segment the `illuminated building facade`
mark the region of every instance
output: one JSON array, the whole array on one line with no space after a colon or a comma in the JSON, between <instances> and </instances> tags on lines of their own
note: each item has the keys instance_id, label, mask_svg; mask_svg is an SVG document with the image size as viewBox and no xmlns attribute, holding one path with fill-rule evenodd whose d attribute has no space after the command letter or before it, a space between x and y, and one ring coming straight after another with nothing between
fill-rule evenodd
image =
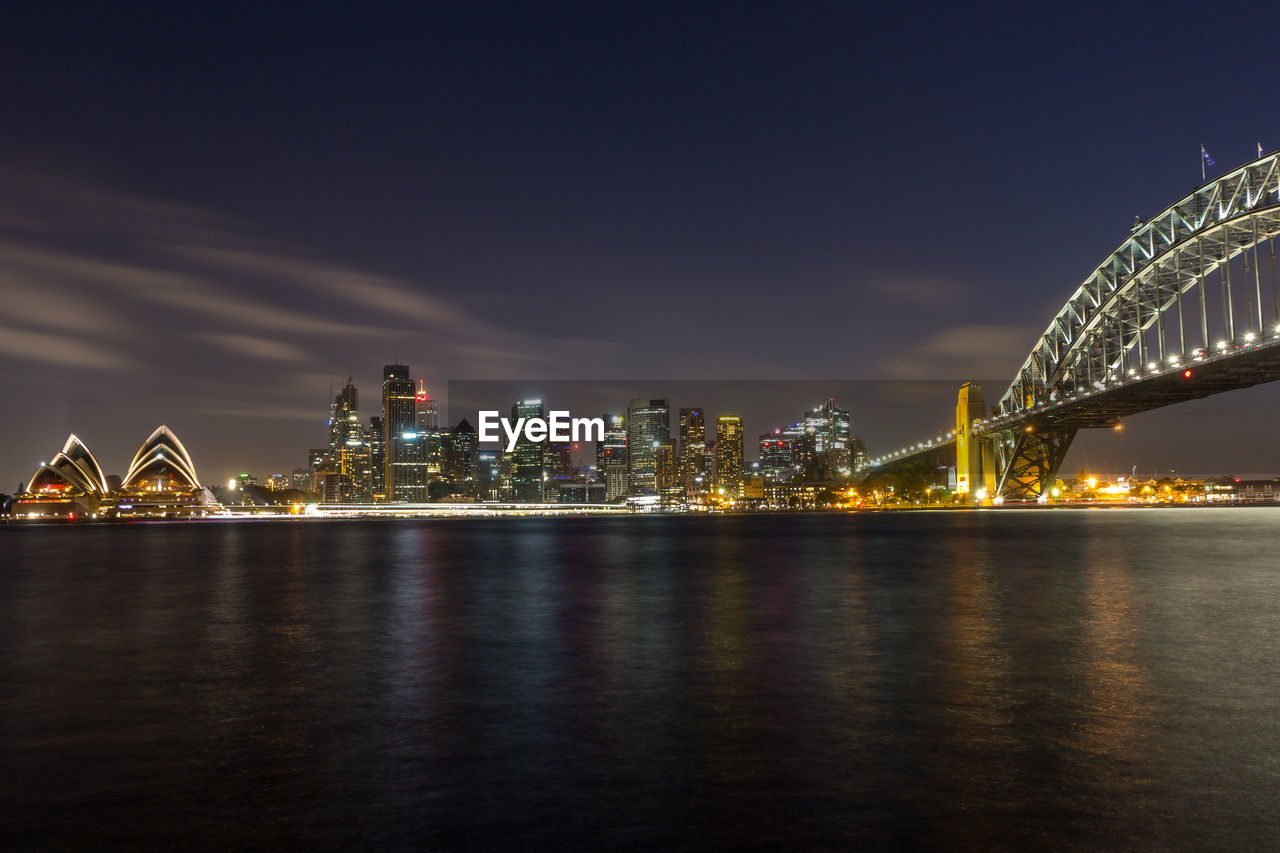
<instances>
[{"instance_id":1,"label":"illuminated building facade","mask_svg":"<svg viewBox=\"0 0 1280 853\"><path fill-rule=\"evenodd\" d=\"M359 443L363 438L359 415L358 392L350 375L346 384L334 399L331 405L331 413L329 423L329 442L331 459L339 459L344 449L353 441Z\"/></svg>"},{"instance_id":2,"label":"illuminated building facade","mask_svg":"<svg viewBox=\"0 0 1280 853\"><path fill-rule=\"evenodd\" d=\"M350 375L346 384L333 401L329 425L329 468L326 473L323 498L326 503L368 503L373 495L371 448L360 420L357 389Z\"/></svg>"},{"instance_id":3,"label":"illuminated building facade","mask_svg":"<svg viewBox=\"0 0 1280 853\"><path fill-rule=\"evenodd\" d=\"M543 502L544 474L543 442L531 442L522 430L511 454L510 465L510 485L513 501L531 503ZM513 402L511 410L511 419L514 424L521 418L543 418L543 405L540 399Z\"/></svg>"},{"instance_id":4,"label":"illuminated building facade","mask_svg":"<svg viewBox=\"0 0 1280 853\"><path fill-rule=\"evenodd\" d=\"M309 480L306 490L315 493L319 493L323 491L326 474L330 470L331 460L329 448L313 448L308 450L308 466Z\"/></svg>"},{"instance_id":5,"label":"illuminated building facade","mask_svg":"<svg viewBox=\"0 0 1280 853\"><path fill-rule=\"evenodd\" d=\"M791 459L791 466L794 471L802 473L810 470L815 460L815 436L806 430L805 421L800 421L782 429L781 433L790 451Z\"/></svg>"},{"instance_id":6,"label":"illuminated building facade","mask_svg":"<svg viewBox=\"0 0 1280 853\"><path fill-rule=\"evenodd\" d=\"M163 424L150 434L136 452L123 477L105 476L99 463L83 442L73 434L50 462L41 464L24 489L14 500L14 517L58 517L72 520L89 518L186 517L204 515L216 507L213 497L199 482L193 462L177 436Z\"/></svg>"},{"instance_id":7,"label":"illuminated building facade","mask_svg":"<svg viewBox=\"0 0 1280 853\"><path fill-rule=\"evenodd\" d=\"M423 380L419 380L415 396L415 429L418 440L421 444L420 452L425 466L425 488L429 489L431 483L442 478L444 465L443 454L443 440L439 423L439 412L438 401L429 396Z\"/></svg>"},{"instance_id":8,"label":"illuminated building facade","mask_svg":"<svg viewBox=\"0 0 1280 853\"><path fill-rule=\"evenodd\" d=\"M476 465L475 474L476 486L475 493L480 500L495 501L502 500L504 496L501 455L498 451L481 449L476 451Z\"/></svg>"},{"instance_id":9,"label":"illuminated building facade","mask_svg":"<svg viewBox=\"0 0 1280 853\"><path fill-rule=\"evenodd\" d=\"M467 420L463 419L453 428L442 434L443 456L443 475L454 487L467 494L471 494L477 481L478 449L478 437L476 431Z\"/></svg>"},{"instance_id":10,"label":"illuminated building facade","mask_svg":"<svg viewBox=\"0 0 1280 853\"><path fill-rule=\"evenodd\" d=\"M670 438L670 415L669 400L665 398L637 398L630 401L626 421L628 452L628 466L629 494L634 495L653 495L658 493L656 473L656 450L659 445Z\"/></svg>"},{"instance_id":11,"label":"illuminated building facade","mask_svg":"<svg viewBox=\"0 0 1280 853\"><path fill-rule=\"evenodd\" d=\"M741 498L743 481L744 435L742 420L739 416L727 415L719 417L716 427L716 491L727 500Z\"/></svg>"},{"instance_id":12,"label":"illuminated building facade","mask_svg":"<svg viewBox=\"0 0 1280 853\"><path fill-rule=\"evenodd\" d=\"M598 477L605 483L605 500L609 502L617 501L626 497L629 490L628 475L626 419L622 413L606 413L603 417L605 428L603 440L597 442L596 468Z\"/></svg>"},{"instance_id":13,"label":"illuminated building facade","mask_svg":"<svg viewBox=\"0 0 1280 853\"><path fill-rule=\"evenodd\" d=\"M759 453L760 469L765 476L771 479L778 479L791 471L793 467L791 443L792 439L785 435L780 428L770 433L760 434L759 439Z\"/></svg>"},{"instance_id":14,"label":"illuminated building facade","mask_svg":"<svg viewBox=\"0 0 1280 853\"><path fill-rule=\"evenodd\" d=\"M705 416L702 408L681 408L679 420L679 457L680 479L687 492L691 494L701 491L703 486L707 484L707 453Z\"/></svg>"},{"instance_id":15,"label":"illuminated building facade","mask_svg":"<svg viewBox=\"0 0 1280 853\"><path fill-rule=\"evenodd\" d=\"M813 436L813 451L816 461L830 473L846 472L850 467L851 420L849 411L837 407L834 398L830 398L821 405L807 413L804 424L806 432Z\"/></svg>"},{"instance_id":16,"label":"illuminated building facade","mask_svg":"<svg viewBox=\"0 0 1280 853\"><path fill-rule=\"evenodd\" d=\"M543 480L542 501L547 503L558 502L558 488L573 480L573 471L571 449L571 444L567 442L554 442L549 439L543 444Z\"/></svg>"},{"instance_id":17,"label":"illuminated building facade","mask_svg":"<svg viewBox=\"0 0 1280 853\"><path fill-rule=\"evenodd\" d=\"M367 431L367 437L370 453L370 483L371 499L375 502L381 502L386 500L385 477L386 473L385 434L383 417L371 415Z\"/></svg>"},{"instance_id":18,"label":"illuminated building facade","mask_svg":"<svg viewBox=\"0 0 1280 853\"><path fill-rule=\"evenodd\" d=\"M671 438L660 439L654 450L655 470L655 487L658 494L665 498L677 499L683 496L685 491L683 482L680 475L676 442Z\"/></svg>"},{"instance_id":19,"label":"illuminated building facade","mask_svg":"<svg viewBox=\"0 0 1280 853\"><path fill-rule=\"evenodd\" d=\"M384 365L382 390L383 404L384 466L384 486L389 500L395 502L422 502L426 500L425 455L416 430L416 394L407 364Z\"/></svg>"}]
</instances>

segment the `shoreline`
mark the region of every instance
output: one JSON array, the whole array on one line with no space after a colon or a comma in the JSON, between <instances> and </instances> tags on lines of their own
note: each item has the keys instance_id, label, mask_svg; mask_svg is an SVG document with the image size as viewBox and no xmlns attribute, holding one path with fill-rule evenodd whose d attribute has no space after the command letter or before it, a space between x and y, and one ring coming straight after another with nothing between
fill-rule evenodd
<instances>
[{"instance_id":1,"label":"shoreline","mask_svg":"<svg viewBox=\"0 0 1280 853\"><path fill-rule=\"evenodd\" d=\"M99 526L253 522L356 521L386 521L523 518L676 518L842 515L898 513L995 511L1001 512L1106 510L1125 511L1160 509L1194 510L1203 509L1279 508L1280 501L1223 502L1205 503L1117 502L1072 502L1053 504L1007 504L999 506L880 506L848 508L770 510L765 509L722 512L629 512L624 509L575 510L571 509L537 509L523 510L507 508L452 510L425 505L378 512L241 512L182 518L123 518L73 519L50 517L4 517L2 527Z\"/></svg>"}]
</instances>

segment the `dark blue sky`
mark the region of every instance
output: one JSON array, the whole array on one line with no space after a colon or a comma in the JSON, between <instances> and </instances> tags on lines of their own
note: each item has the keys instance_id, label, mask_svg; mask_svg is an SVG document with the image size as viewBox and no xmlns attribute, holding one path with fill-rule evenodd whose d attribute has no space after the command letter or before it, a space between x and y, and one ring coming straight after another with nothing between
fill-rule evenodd
<instances>
[{"instance_id":1,"label":"dark blue sky","mask_svg":"<svg viewBox=\"0 0 1280 853\"><path fill-rule=\"evenodd\" d=\"M403 10L175 4L55 10L34 4L6 13L0 64L0 348L11 382L0 467L5 492L76 430L114 471L157 422L174 426L211 482L234 470L291 470L322 439L328 389L352 370L371 414L381 364L397 355L433 386L467 378L944 378L1011 376L1039 331L1084 276L1126 235L1135 214L1154 214L1199 184L1198 146L1205 143L1223 170L1280 145L1273 98L1280 13L1270 6L999 4L844 4L764 5L420 5Z\"/></svg>"}]
</instances>

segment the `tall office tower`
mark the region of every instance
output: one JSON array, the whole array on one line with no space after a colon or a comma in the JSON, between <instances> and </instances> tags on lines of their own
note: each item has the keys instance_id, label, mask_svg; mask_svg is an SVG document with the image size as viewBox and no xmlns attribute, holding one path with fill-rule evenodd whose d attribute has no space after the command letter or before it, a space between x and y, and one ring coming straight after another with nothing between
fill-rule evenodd
<instances>
[{"instance_id":1,"label":"tall office tower","mask_svg":"<svg viewBox=\"0 0 1280 853\"><path fill-rule=\"evenodd\" d=\"M814 461L814 450L815 438L813 434L806 429L805 421L800 421L783 429L782 434L788 443L791 453L791 466L794 471L802 475L807 474L812 468Z\"/></svg>"},{"instance_id":2,"label":"tall office tower","mask_svg":"<svg viewBox=\"0 0 1280 853\"><path fill-rule=\"evenodd\" d=\"M543 446L544 442L531 442L522 430L513 450L510 463L512 500L525 503L537 503L543 501ZM540 399L512 403L511 422L516 424L520 418L543 418L543 405Z\"/></svg>"},{"instance_id":3,"label":"tall office tower","mask_svg":"<svg viewBox=\"0 0 1280 853\"><path fill-rule=\"evenodd\" d=\"M567 484L573 480L573 471L571 451L571 444L567 442L555 442L548 440L543 445L543 485L541 501L545 503L558 503L560 487Z\"/></svg>"},{"instance_id":4,"label":"tall office tower","mask_svg":"<svg viewBox=\"0 0 1280 853\"><path fill-rule=\"evenodd\" d=\"M422 445L422 451L428 483L441 476L443 467L443 449L439 424L438 401L430 397L425 388L424 381L420 379L415 394L415 430Z\"/></svg>"},{"instance_id":5,"label":"tall office tower","mask_svg":"<svg viewBox=\"0 0 1280 853\"><path fill-rule=\"evenodd\" d=\"M679 469L677 449L677 444L672 438L668 437L660 440L654 449L655 461L655 486L658 494L666 498L676 499L684 495L685 491Z\"/></svg>"},{"instance_id":6,"label":"tall office tower","mask_svg":"<svg viewBox=\"0 0 1280 853\"><path fill-rule=\"evenodd\" d=\"M400 364L384 365L383 378L384 486L389 502L423 502L426 498L425 470L421 444L416 431L416 397L408 366Z\"/></svg>"},{"instance_id":7,"label":"tall office tower","mask_svg":"<svg viewBox=\"0 0 1280 853\"><path fill-rule=\"evenodd\" d=\"M630 401L626 419L628 442L628 466L629 492L633 495L652 495L657 493L655 458L655 451L661 442L670 438L670 419L669 400L665 398L637 398Z\"/></svg>"},{"instance_id":8,"label":"tall office tower","mask_svg":"<svg viewBox=\"0 0 1280 853\"><path fill-rule=\"evenodd\" d=\"M832 475L850 467L850 450L851 426L850 413L836 406L833 398L829 398L826 402L806 414L805 427L814 437L814 452L819 463Z\"/></svg>"},{"instance_id":9,"label":"tall office tower","mask_svg":"<svg viewBox=\"0 0 1280 853\"><path fill-rule=\"evenodd\" d=\"M507 502L514 500L513 474L514 453L504 450L499 450L496 454L498 476L496 490L497 497L495 499Z\"/></svg>"},{"instance_id":10,"label":"tall office tower","mask_svg":"<svg viewBox=\"0 0 1280 853\"><path fill-rule=\"evenodd\" d=\"M308 450L308 468L310 476L309 483L307 490L316 493L322 492L325 475L330 469L332 464L329 448L315 448Z\"/></svg>"},{"instance_id":11,"label":"tall office tower","mask_svg":"<svg viewBox=\"0 0 1280 853\"><path fill-rule=\"evenodd\" d=\"M761 434L759 438L759 455L761 472L769 479L778 479L792 469L792 452L789 438L783 434L781 429L776 429L772 432Z\"/></svg>"},{"instance_id":12,"label":"tall office tower","mask_svg":"<svg viewBox=\"0 0 1280 853\"><path fill-rule=\"evenodd\" d=\"M621 478L618 493L607 500L614 500L626 496L627 444L627 436L625 426L625 417L620 413L607 413L602 416L605 426L603 438L596 442L596 475L600 481L608 483L612 472ZM607 488L607 493L612 494Z\"/></svg>"},{"instance_id":13,"label":"tall office tower","mask_svg":"<svg viewBox=\"0 0 1280 853\"><path fill-rule=\"evenodd\" d=\"M700 484L706 483L706 432L704 411L700 408L681 408L679 424L679 476L686 490L697 491Z\"/></svg>"},{"instance_id":14,"label":"tall office tower","mask_svg":"<svg viewBox=\"0 0 1280 853\"><path fill-rule=\"evenodd\" d=\"M718 479L718 462L716 453L717 447L716 441L712 440L707 442L706 467L705 484L708 492L713 490Z\"/></svg>"},{"instance_id":15,"label":"tall office tower","mask_svg":"<svg viewBox=\"0 0 1280 853\"><path fill-rule=\"evenodd\" d=\"M606 413L603 417L605 428L603 441L597 441L597 475L601 481L605 483L605 500L609 502L620 501L628 495L628 465L626 419L621 413Z\"/></svg>"},{"instance_id":16,"label":"tall office tower","mask_svg":"<svg viewBox=\"0 0 1280 853\"><path fill-rule=\"evenodd\" d=\"M478 437L475 430L465 418L454 427L446 432L442 431L443 457L443 475L456 488L465 493L471 492L477 479L477 465Z\"/></svg>"},{"instance_id":17,"label":"tall office tower","mask_svg":"<svg viewBox=\"0 0 1280 853\"><path fill-rule=\"evenodd\" d=\"M744 447L744 436L742 420L739 416L725 415L718 419L716 429L716 472L717 476L716 489L727 499L738 499L742 494Z\"/></svg>"},{"instance_id":18,"label":"tall office tower","mask_svg":"<svg viewBox=\"0 0 1280 853\"><path fill-rule=\"evenodd\" d=\"M327 483L326 498L329 502L346 503L363 503L371 500L372 490L370 463L370 451L359 416L358 393L350 375L346 384L335 398L331 408L331 416L329 425L331 470L332 474Z\"/></svg>"},{"instance_id":19,"label":"tall office tower","mask_svg":"<svg viewBox=\"0 0 1280 853\"><path fill-rule=\"evenodd\" d=\"M361 438L358 399L358 393L350 375L346 384L334 399L331 405L331 414L329 422L329 442L331 459L340 460L343 450L352 440Z\"/></svg>"},{"instance_id":20,"label":"tall office tower","mask_svg":"<svg viewBox=\"0 0 1280 853\"><path fill-rule=\"evenodd\" d=\"M367 436L361 428L359 437L354 438L344 454L343 465L350 482L347 498L351 503L366 504L372 502L373 490L373 473L372 448Z\"/></svg>"},{"instance_id":21,"label":"tall office tower","mask_svg":"<svg viewBox=\"0 0 1280 853\"><path fill-rule=\"evenodd\" d=\"M381 416L371 416L366 434L366 441L370 450L370 485L371 499L376 502L381 502L387 499L385 484L385 468L386 464L385 447L385 438L383 420Z\"/></svg>"},{"instance_id":22,"label":"tall office tower","mask_svg":"<svg viewBox=\"0 0 1280 853\"><path fill-rule=\"evenodd\" d=\"M439 428L439 401L430 397L425 386L425 380L419 379L417 388L415 392L415 423L419 431L425 431Z\"/></svg>"},{"instance_id":23,"label":"tall office tower","mask_svg":"<svg viewBox=\"0 0 1280 853\"><path fill-rule=\"evenodd\" d=\"M476 481L474 495L485 501L496 501L502 499L501 470L500 452L493 450L477 450L476 457L475 477Z\"/></svg>"}]
</instances>

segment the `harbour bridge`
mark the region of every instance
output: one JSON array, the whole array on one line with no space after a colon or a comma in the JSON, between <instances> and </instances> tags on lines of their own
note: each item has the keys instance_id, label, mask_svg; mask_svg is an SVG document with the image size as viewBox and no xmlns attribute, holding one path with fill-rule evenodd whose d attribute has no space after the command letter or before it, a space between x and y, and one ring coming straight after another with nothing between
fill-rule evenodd
<instances>
[{"instance_id":1,"label":"harbour bridge","mask_svg":"<svg viewBox=\"0 0 1280 853\"><path fill-rule=\"evenodd\" d=\"M1280 305L1274 240L1280 231L1280 154L1262 156L1206 184L1146 222L1136 221L1130 235L1085 278L1044 330L996 403L988 409L979 386L967 383L960 389L954 430L869 461L858 470L864 476L926 461L957 468L957 490L973 502L1045 501L1073 439L1080 429L1118 428L1123 417L1177 403L1280 379Z\"/></svg>"}]
</instances>

